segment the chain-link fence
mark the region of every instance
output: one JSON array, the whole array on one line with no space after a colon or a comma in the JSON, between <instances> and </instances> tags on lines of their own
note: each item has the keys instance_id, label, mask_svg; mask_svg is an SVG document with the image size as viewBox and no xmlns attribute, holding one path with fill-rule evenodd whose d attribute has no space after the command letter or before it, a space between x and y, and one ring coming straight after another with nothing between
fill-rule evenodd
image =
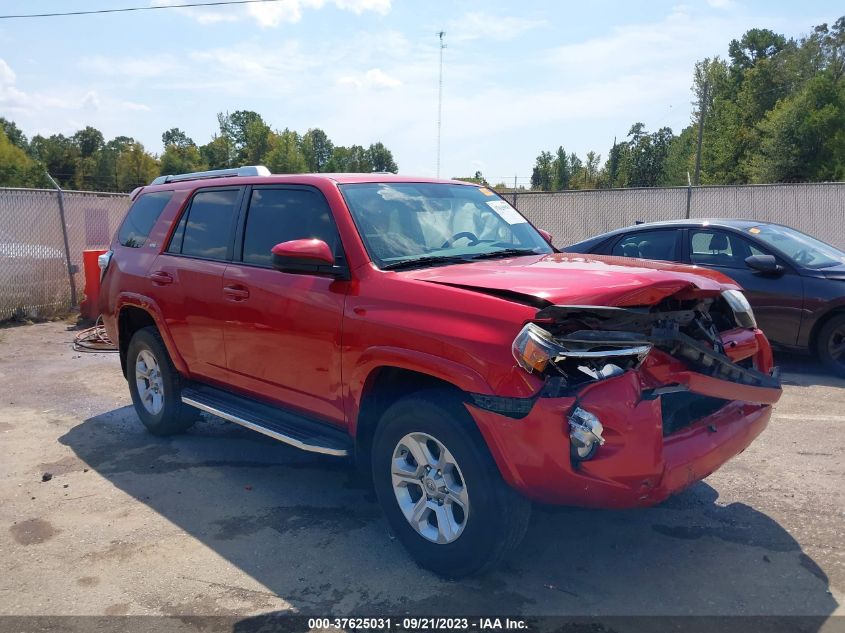
<instances>
[{"instance_id":1,"label":"chain-link fence","mask_svg":"<svg viewBox=\"0 0 845 633\"><path fill-rule=\"evenodd\" d=\"M515 204L535 225L552 233L558 246L567 245L606 231L643 221L686 218L688 207L691 218L743 218L787 224L845 250L845 183L818 184L801 184L596 190L546 193L520 192L515 197ZM73 304L68 265L69 261L80 300L83 292L82 253L86 249L107 247L129 205L127 195L89 192L62 192L64 224L57 190L0 189L0 320L20 314L32 315L67 309Z\"/></svg>"},{"instance_id":2,"label":"chain-link fence","mask_svg":"<svg viewBox=\"0 0 845 633\"><path fill-rule=\"evenodd\" d=\"M516 207L536 226L552 233L556 245L565 246L604 232L643 221L682 219L687 217L687 207L691 218L739 218L786 224L845 250L845 183L820 183L816 184L796 184L620 189L545 193L519 192L515 197ZM506 199L514 200L513 194L505 194Z\"/></svg>"},{"instance_id":3,"label":"chain-link fence","mask_svg":"<svg viewBox=\"0 0 845 633\"><path fill-rule=\"evenodd\" d=\"M0 320L16 316L33 316L54 313L72 306L72 291L68 263L70 265L79 300L83 295L82 256L85 249L107 247L130 202L127 195L84 192L0 188ZM59 203L60 194L63 203L64 223Z\"/></svg>"}]
</instances>

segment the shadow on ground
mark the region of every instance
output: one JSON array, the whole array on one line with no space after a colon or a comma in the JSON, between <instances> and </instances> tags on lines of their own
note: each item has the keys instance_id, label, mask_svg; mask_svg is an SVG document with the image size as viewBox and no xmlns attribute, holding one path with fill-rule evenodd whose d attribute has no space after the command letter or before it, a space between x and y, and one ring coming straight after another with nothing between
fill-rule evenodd
<instances>
[{"instance_id":1,"label":"shadow on ground","mask_svg":"<svg viewBox=\"0 0 845 633\"><path fill-rule=\"evenodd\" d=\"M810 356L783 352L775 353L775 364L780 368L782 382L786 385L805 387L812 386L845 387L845 379L834 374L817 359Z\"/></svg>"},{"instance_id":2,"label":"shadow on ground","mask_svg":"<svg viewBox=\"0 0 845 633\"><path fill-rule=\"evenodd\" d=\"M205 419L186 435L160 439L146 434L129 406L85 420L61 438L87 465L268 588L301 614L522 614L526 615L689 614L784 614L826 616L836 608L825 573L775 520L745 504L719 505L717 491L703 482L659 507L635 511L598 511L537 507L525 542L500 570L482 577L456 582L444 581L418 568L390 536L373 497L345 464L300 452L216 419ZM191 604L169 606L176 611L195 612Z\"/></svg>"}]
</instances>

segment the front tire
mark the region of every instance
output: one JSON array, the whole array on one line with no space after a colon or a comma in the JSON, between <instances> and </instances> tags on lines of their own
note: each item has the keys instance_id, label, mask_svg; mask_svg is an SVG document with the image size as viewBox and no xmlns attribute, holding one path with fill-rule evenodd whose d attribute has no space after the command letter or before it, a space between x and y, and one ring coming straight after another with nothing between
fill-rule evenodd
<instances>
[{"instance_id":1,"label":"front tire","mask_svg":"<svg viewBox=\"0 0 845 633\"><path fill-rule=\"evenodd\" d=\"M817 348L819 358L830 371L845 378L845 314L840 314L827 321L819 332Z\"/></svg>"},{"instance_id":2,"label":"front tire","mask_svg":"<svg viewBox=\"0 0 845 633\"><path fill-rule=\"evenodd\" d=\"M142 422L149 432L155 435L170 435L182 432L191 427L199 417L199 411L181 402L181 378L174 366L159 333L155 327L146 327L135 332L130 341L127 352L127 376L130 392L135 409Z\"/></svg>"},{"instance_id":3,"label":"front tire","mask_svg":"<svg viewBox=\"0 0 845 633\"><path fill-rule=\"evenodd\" d=\"M519 545L527 528L531 507L530 503L504 482L472 420L459 401L440 391L426 391L403 399L390 406L382 416L374 438L372 453L373 483L387 520L397 537L421 566L441 575L456 578L488 570Z\"/></svg>"}]
</instances>

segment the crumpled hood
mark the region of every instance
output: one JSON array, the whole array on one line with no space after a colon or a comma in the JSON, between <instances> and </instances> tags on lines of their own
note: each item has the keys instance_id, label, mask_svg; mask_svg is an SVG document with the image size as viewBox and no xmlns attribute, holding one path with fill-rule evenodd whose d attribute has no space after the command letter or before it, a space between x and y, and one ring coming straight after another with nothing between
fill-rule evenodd
<instances>
[{"instance_id":1,"label":"crumpled hood","mask_svg":"<svg viewBox=\"0 0 845 633\"><path fill-rule=\"evenodd\" d=\"M618 257L557 253L553 254L489 260L409 271L400 273L417 280L497 293L515 293L555 304L625 306L652 305L669 296L685 290L701 291L705 294L715 295L724 290L739 288L736 283L721 273L693 266Z\"/></svg>"}]
</instances>

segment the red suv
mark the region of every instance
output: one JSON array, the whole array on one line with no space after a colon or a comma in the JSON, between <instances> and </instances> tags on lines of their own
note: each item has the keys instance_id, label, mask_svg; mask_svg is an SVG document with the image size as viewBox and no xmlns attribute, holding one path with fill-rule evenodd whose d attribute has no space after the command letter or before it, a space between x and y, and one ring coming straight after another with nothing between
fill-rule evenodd
<instances>
[{"instance_id":1,"label":"red suv","mask_svg":"<svg viewBox=\"0 0 845 633\"><path fill-rule=\"evenodd\" d=\"M185 431L203 410L305 450L352 458L368 471L391 528L421 565L452 578L486 569L515 547L525 533L531 501L605 508L650 506L708 475L748 446L765 427L781 393L769 345L739 287L718 272L673 264L558 253L548 239L494 191L474 184L381 174L270 175L263 167L162 177L133 193L134 201L109 253L102 257L101 309L109 335L119 344L121 362L139 418L154 435Z\"/></svg>"}]
</instances>

